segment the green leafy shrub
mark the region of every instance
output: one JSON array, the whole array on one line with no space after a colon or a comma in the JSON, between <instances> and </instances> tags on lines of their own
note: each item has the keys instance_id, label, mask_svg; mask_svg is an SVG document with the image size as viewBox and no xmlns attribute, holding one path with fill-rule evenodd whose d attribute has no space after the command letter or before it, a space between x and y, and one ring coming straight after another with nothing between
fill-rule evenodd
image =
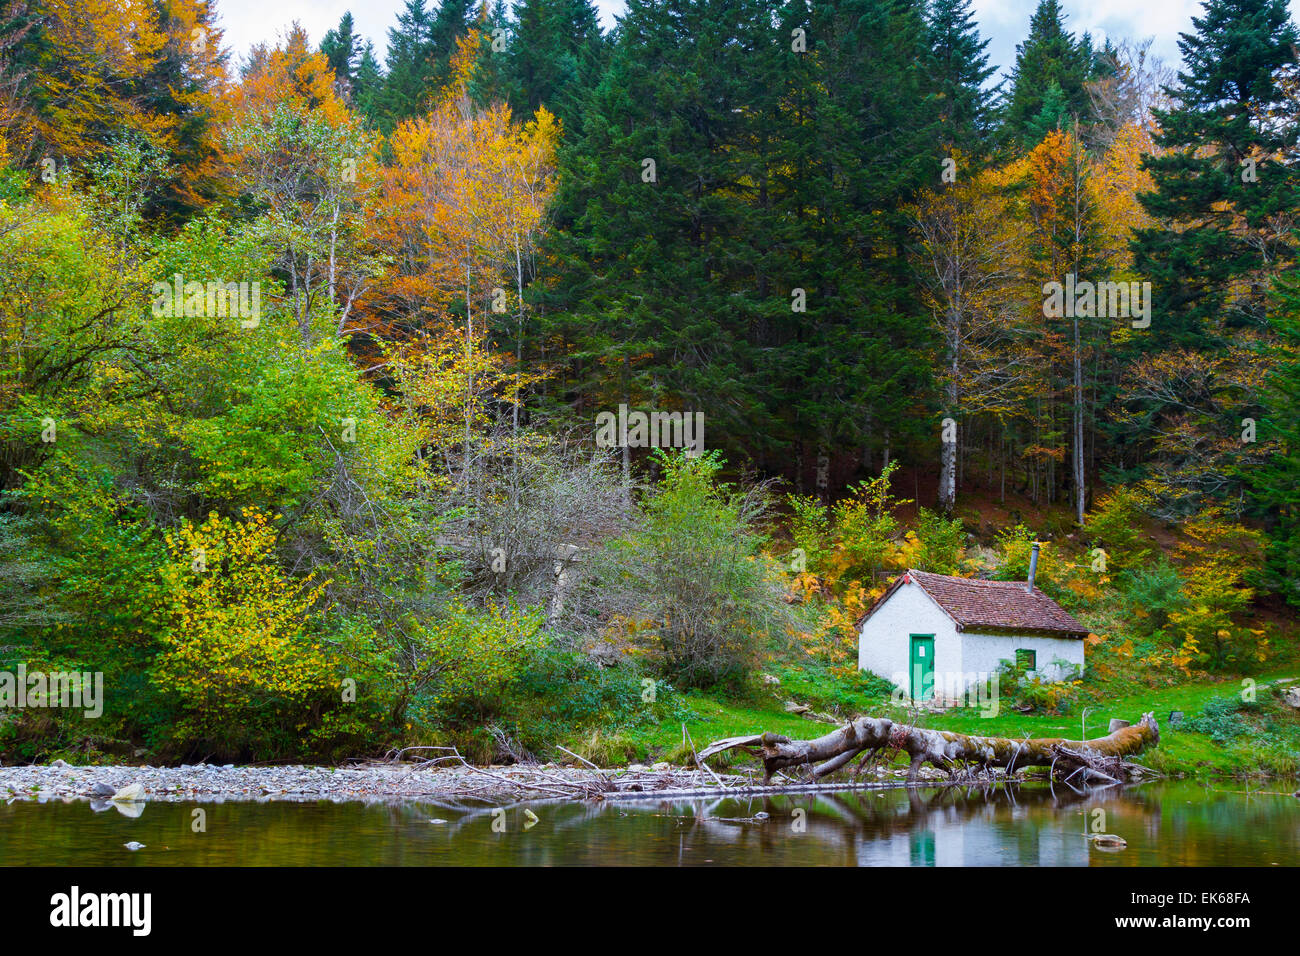
<instances>
[{"instance_id":1,"label":"green leafy shrub","mask_svg":"<svg viewBox=\"0 0 1300 956\"><path fill-rule=\"evenodd\" d=\"M751 679L762 653L776 642L789 642L796 620L784 600L789 584L782 570L762 553L766 540L758 529L767 508L762 488L741 489L716 480L723 461L714 452L696 458L655 450L663 471L658 487L644 500L638 530L616 540L592 558L590 575L584 585L586 598L608 624L606 633L640 644L677 686L688 687L727 683L741 687Z\"/></svg>"},{"instance_id":2,"label":"green leafy shrub","mask_svg":"<svg viewBox=\"0 0 1300 956\"><path fill-rule=\"evenodd\" d=\"M1092 545L1106 551L1108 569L1114 571L1136 569L1149 557L1148 539L1139 529L1139 520L1143 517L1142 496L1133 489L1121 487L1100 498L1094 511L1088 516L1086 528Z\"/></svg>"},{"instance_id":3,"label":"green leafy shrub","mask_svg":"<svg viewBox=\"0 0 1300 956\"><path fill-rule=\"evenodd\" d=\"M960 517L950 519L922 507L918 512L917 523L914 535L909 535L909 544L914 538L914 547L908 551L908 565L919 570L948 575L956 574L960 570L964 553L965 531Z\"/></svg>"},{"instance_id":4,"label":"green leafy shrub","mask_svg":"<svg viewBox=\"0 0 1300 956\"><path fill-rule=\"evenodd\" d=\"M1255 728L1243 718L1243 713L1258 709L1258 703L1249 703L1237 696L1214 697L1205 703L1200 714L1184 719L1179 729L1186 732L1198 733L1210 736L1217 744L1225 744L1242 737L1255 735Z\"/></svg>"},{"instance_id":5,"label":"green leafy shrub","mask_svg":"<svg viewBox=\"0 0 1300 956\"><path fill-rule=\"evenodd\" d=\"M1017 661L1004 659L999 662L998 675L1000 696L1009 699L1014 707L1053 714L1068 714L1077 698L1080 684L1077 666L1058 658L1051 662L1057 673L1064 673L1065 679L1058 681L1045 680L1037 670L1031 671Z\"/></svg>"},{"instance_id":6,"label":"green leafy shrub","mask_svg":"<svg viewBox=\"0 0 1300 956\"><path fill-rule=\"evenodd\" d=\"M999 554L999 561L993 576L995 580L1026 580L1032 551L1032 546L1036 539L1035 534L1023 524L1019 524L996 535L996 549ZM1059 601L1065 596L1065 573L1050 542L1040 542L1040 552L1036 570L1035 586Z\"/></svg>"},{"instance_id":7,"label":"green leafy shrub","mask_svg":"<svg viewBox=\"0 0 1300 956\"><path fill-rule=\"evenodd\" d=\"M833 508L835 539L844 556L844 567L840 577L870 580L875 573L891 566L896 547L894 541L900 526L893 509L908 502L893 499L890 493L891 477L898 466L897 459L885 467L879 476L851 487L849 496L837 501Z\"/></svg>"},{"instance_id":8,"label":"green leafy shrub","mask_svg":"<svg viewBox=\"0 0 1300 956\"><path fill-rule=\"evenodd\" d=\"M831 546L830 542L829 513L820 500L812 496L788 495L787 499L792 511L790 526L794 547L803 551L806 566L802 569L816 574L822 571L827 553Z\"/></svg>"},{"instance_id":9,"label":"green leafy shrub","mask_svg":"<svg viewBox=\"0 0 1300 956\"><path fill-rule=\"evenodd\" d=\"M1157 560L1126 568L1118 576L1117 582L1121 596L1129 611L1127 626L1137 636L1150 636L1168 627L1171 615L1185 611L1189 604L1183 589L1183 580L1174 566L1161 555Z\"/></svg>"},{"instance_id":10,"label":"green leafy shrub","mask_svg":"<svg viewBox=\"0 0 1300 956\"><path fill-rule=\"evenodd\" d=\"M605 667L585 653L551 643L534 654L514 686L502 721L514 739L538 755L554 747L556 743L584 737L596 729L607 736L665 722L689 720L693 715L673 685L665 679L656 680L631 662Z\"/></svg>"}]
</instances>

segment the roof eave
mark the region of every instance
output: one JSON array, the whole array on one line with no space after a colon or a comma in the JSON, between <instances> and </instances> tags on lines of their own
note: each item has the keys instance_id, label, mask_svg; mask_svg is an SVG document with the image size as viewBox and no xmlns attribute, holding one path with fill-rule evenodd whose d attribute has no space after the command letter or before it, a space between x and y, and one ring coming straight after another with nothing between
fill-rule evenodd
<instances>
[{"instance_id":1,"label":"roof eave","mask_svg":"<svg viewBox=\"0 0 1300 956\"><path fill-rule=\"evenodd\" d=\"M1088 637L1091 632L1085 629L1071 629L1028 626L997 625L981 624L977 622L958 623L957 630L963 633L987 633L991 636L1002 636L1006 634L1019 634L1026 633L1047 636L1082 639Z\"/></svg>"}]
</instances>

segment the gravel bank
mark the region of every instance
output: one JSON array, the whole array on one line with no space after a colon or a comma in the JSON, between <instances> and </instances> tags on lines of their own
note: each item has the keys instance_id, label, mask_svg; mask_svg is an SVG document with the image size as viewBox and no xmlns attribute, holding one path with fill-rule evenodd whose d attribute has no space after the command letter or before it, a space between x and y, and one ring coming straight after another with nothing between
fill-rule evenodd
<instances>
[{"instance_id":1,"label":"gravel bank","mask_svg":"<svg viewBox=\"0 0 1300 956\"><path fill-rule=\"evenodd\" d=\"M464 767L422 768L409 765L370 765L341 768L310 766L245 767L201 764L172 767L134 766L73 766L60 761L46 766L0 766L0 801L27 800L105 800L125 788L141 788L138 798L147 801L268 800L301 801L307 800L360 801L419 799L505 801L527 798L579 797L593 795L600 777L590 769L548 764L542 767L494 767L478 770ZM661 764L648 767L635 764L625 769L601 771L606 780L616 781L614 796L650 796L662 791L704 786L710 782L697 772ZM862 784L900 783L906 771L885 769ZM924 767L920 779L934 783L946 779L943 773ZM726 776L729 787L760 783L746 776ZM839 789L846 784L824 783L820 788Z\"/></svg>"},{"instance_id":2,"label":"gravel bank","mask_svg":"<svg viewBox=\"0 0 1300 956\"><path fill-rule=\"evenodd\" d=\"M56 764L47 766L0 766L0 800L25 799L104 799L109 793L136 784L142 788L148 801L188 801L210 799L356 799L442 797L499 799L517 791L501 780L510 780L514 787L527 787L523 774L508 767L490 769L500 780L463 768L418 769L410 766L368 766L349 768L302 766L248 767L209 765L185 765L178 767L128 766L77 766ZM551 766L547 772L558 778L580 781L592 777L588 771Z\"/></svg>"}]
</instances>

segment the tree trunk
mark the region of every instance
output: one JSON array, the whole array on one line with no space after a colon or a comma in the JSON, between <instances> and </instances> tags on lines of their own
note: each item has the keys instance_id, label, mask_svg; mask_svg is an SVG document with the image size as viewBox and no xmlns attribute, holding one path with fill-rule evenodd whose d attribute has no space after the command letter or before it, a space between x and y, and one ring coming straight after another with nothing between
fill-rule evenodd
<instances>
[{"instance_id":1,"label":"tree trunk","mask_svg":"<svg viewBox=\"0 0 1300 956\"><path fill-rule=\"evenodd\" d=\"M960 310L956 307L949 311L946 324L946 331L948 338L948 381L945 388L946 408L947 415L957 422L959 404L960 336ZM939 507L946 514L950 514L955 505L958 463L958 436L954 433L950 442L946 434L941 433L941 463L939 487Z\"/></svg>"},{"instance_id":2,"label":"tree trunk","mask_svg":"<svg viewBox=\"0 0 1300 956\"><path fill-rule=\"evenodd\" d=\"M1083 417L1084 409L1081 346L1079 320L1077 315L1074 320L1073 394L1073 462L1075 493L1076 519L1078 526L1083 526L1086 501L1085 466L1083 437L1084 433Z\"/></svg>"},{"instance_id":3,"label":"tree trunk","mask_svg":"<svg viewBox=\"0 0 1300 956\"><path fill-rule=\"evenodd\" d=\"M796 740L770 733L717 740L699 753L700 760L729 749L740 748L763 757L766 785L777 771L813 763L812 778L820 778L840 769L862 753L868 756L884 750L901 750L910 756L908 783L915 783L920 766L925 762L951 773L968 765L1004 768L1008 774L1025 767L1050 767L1058 774L1079 774L1083 782L1100 779L1114 783L1124 757L1135 755L1159 743L1159 729L1153 714L1147 713L1138 725L1122 728L1105 737L1076 742L1059 738L1019 739L974 736L897 724L886 718L861 717L826 735L812 740Z\"/></svg>"}]
</instances>

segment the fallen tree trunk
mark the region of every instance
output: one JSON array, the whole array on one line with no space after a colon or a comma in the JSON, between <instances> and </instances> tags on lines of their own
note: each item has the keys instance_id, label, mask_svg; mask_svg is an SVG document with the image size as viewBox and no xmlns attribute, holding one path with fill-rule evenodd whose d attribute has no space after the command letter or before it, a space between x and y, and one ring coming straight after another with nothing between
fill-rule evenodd
<instances>
[{"instance_id":1,"label":"fallen tree trunk","mask_svg":"<svg viewBox=\"0 0 1300 956\"><path fill-rule=\"evenodd\" d=\"M1008 775L1025 767L1049 767L1057 776L1078 778L1081 782L1116 782L1127 773L1124 758L1158 745L1159 729L1153 714L1146 713L1139 724L1122 728L1106 736L1083 741L1054 738L1012 738L975 736L898 724L886 718L861 717L824 736L810 740L796 740L770 733L716 740L698 754L700 760L729 749L741 749L763 758L766 785L776 772L796 766L813 765L811 777L816 780L842 768L862 754L865 761L886 751L902 751L910 756L908 783L915 783L921 764L928 763L951 774L964 768L1004 768Z\"/></svg>"}]
</instances>

